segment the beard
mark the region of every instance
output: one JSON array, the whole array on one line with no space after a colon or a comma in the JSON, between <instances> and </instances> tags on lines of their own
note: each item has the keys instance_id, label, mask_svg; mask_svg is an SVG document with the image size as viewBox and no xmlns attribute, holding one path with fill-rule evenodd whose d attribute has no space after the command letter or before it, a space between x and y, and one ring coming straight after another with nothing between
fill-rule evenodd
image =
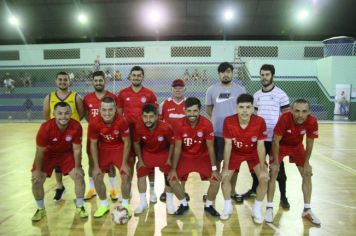
<instances>
[{"instance_id":1,"label":"beard","mask_svg":"<svg viewBox=\"0 0 356 236\"><path fill-rule=\"evenodd\" d=\"M267 87L271 85L273 82L273 77L270 81L264 80L261 81L261 83L263 87Z\"/></svg>"}]
</instances>

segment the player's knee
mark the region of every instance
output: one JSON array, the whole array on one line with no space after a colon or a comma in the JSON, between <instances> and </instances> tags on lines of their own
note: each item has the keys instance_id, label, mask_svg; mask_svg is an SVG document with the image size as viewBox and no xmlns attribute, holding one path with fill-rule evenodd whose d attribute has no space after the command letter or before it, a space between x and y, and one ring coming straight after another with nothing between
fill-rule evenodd
<instances>
[{"instance_id":1,"label":"player's knee","mask_svg":"<svg viewBox=\"0 0 356 236\"><path fill-rule=\"evenodd\" d=\"M261 176L261 174L258 178L259 184L261 184L261 186L267 186L268 182L268 177L266 176Z\"/></svg>"}]
</instances>

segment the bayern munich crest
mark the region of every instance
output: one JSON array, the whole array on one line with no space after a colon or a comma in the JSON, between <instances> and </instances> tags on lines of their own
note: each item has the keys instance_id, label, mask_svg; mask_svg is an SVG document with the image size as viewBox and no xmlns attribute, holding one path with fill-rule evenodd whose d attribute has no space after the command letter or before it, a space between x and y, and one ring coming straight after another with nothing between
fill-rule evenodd
<instances>
[{"instance_id":1,"label":"bayern munich crest","mask_svg":"<svg viewBox=\"0 0 356 236\"><path fill-rule=\"evenodd\" d=\"M119 130L114 130L114 134L117 135L119 134Z\"/></svg>"},{"instance_id":2,"label":"bayern munich crest","mask_svg":"<svg viewBox=\"0 0 356 236\"><path fill-rule=\"evenodd\" d=\"M141 97L141 101L142 103L146 103L147 100L146 97Z\"/></svg>"},{"instance_id":3,"label":"bayern munich crest","mask_svg":"<svg viewBox=\"0 0 356 236\"><path fill-rule=\"evenodd\" d=\"M257 136L253 136L251 139L252 142L256 142L257 140Z\"/></svg>"},{"instance_id":4,"label":"bayern munich crest","mask_svg":"<svg viewBox=\"0 0 356 236\"><path fill-rule=\"evenodd\" d=\"M158 136L158 141L161 142L165 139L164 138L163 136Z\"/></svg>"},{"instance_id":5,"label":"bayern munich crest","mask_svg":"<svg viewBox=\"0 0 356 236\"><path fill-rule=\"evenodd\" d=\"M65 141L70 142L72 140L72 136L68 135L65 137Z\"/></svg>"},{"instance_id":6,"label":"bayern munich crest","mask_svg":"<svg viewBox=\"0 0 356 236\"><path fill-rule=\"evenodd\" d=\"M198 131L197 134L198 137L203 137L203 132L202 131Z\"/></svg>"}]
</instances>

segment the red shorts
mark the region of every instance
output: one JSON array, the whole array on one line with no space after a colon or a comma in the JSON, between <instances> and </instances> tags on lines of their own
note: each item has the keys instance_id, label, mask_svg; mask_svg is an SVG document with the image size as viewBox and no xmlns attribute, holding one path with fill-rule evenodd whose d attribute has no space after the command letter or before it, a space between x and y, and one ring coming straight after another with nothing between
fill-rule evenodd
<instances>
[{"instance_id":1,"label":"red shorts","mask_svg":"<svg viewBox=\"0 0 356 236\"><path fill-rule=\"evenodd\" d=\"M140 177L146 176L149 174L154 173L154 167L159 167L160 169L164 174L168 174L171 170L171 166L166 164L168 157L169 153L167 152L155 153L151 153L143 151L143 161L146 167L142 167L137 170L137 176Z\"/></svg>"},{"instance_id":2,"label":"red shorts","mask_svg":"<svg viewBox=\"0 0 356 236\"><path fill-rule=\"evenodd\" d=\"M230 170L237 171L235 170L239 171L241 163L245 161L247 162L250 172L251 172L255 171L252 169L261 162L260 161L258 157L258 155L252 154L254 155L250 155L246 154L247 155L231 155L228 169Z\"/></svg>"},{"instance_id":3,"label":"red shorts","mask_svg":"<svg viewBox=\"0 0 356 236\"><path fill-rule=\"evenodd\" d=\"M99 166L102 172L108 173L110 165L114 165L115 166L120 170L123 160L123 147L119 147L117 148L112 148L108 149L102 148L100 149L99 147ZM127 175L130 173L120 172L121 175ZM128 163L129 165L131 164L129 163Z\"/></svg>"},{"instance_id":4,"label":"red shorts","mask_svg":"<svg viewBox=\"0 0 356 236\"><path fill-rule=\"evenodd\" d=\"M287 156L291 157L290 158L290 162L292 163L294 163L298 166L299 166L303 167L305 162L305 150L303 144L299 144L301 145L293 146L294 147L280 145L279 156L279 163L281 163L282 162L284 157Z\"/></svg>"},{"instance_id":5,"label":"red shorts","mask_svg":"<svg viewBox=\"0 0 356 236\"><path fill-rule=\"evenodd\" d=\"M177 172L178 178L182 181L186 181L188 177L191 172L196 172L200 174L201 181L202 180L209 180L212 176L212 168L209 156L204 156L200 157L200 156L196 158L186 157L182 155L178 163L177 168Z\"/></svg>"},{"instance_id":6,"label":"red shorts","mask_svg":"<svg viewBox=\"0 0 356 236\"><path fill-rule=\"evenodd\" d=\"M68 175L68 174L75 166L75 162L73 153L53 153L45 152L42 165L42 172L46 173L47 177L50 177L55 167L59 167L63 175ZM33 163L32 172L37 169L36 168L35 163Z\"/></svg>"}]
</instances>

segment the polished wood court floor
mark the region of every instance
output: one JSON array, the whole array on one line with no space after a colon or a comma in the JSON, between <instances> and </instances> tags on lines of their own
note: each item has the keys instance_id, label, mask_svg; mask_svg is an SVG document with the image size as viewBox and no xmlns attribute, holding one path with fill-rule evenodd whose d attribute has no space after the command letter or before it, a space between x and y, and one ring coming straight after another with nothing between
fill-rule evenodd
<instances>
[{"instance_id":1,"label":"polished wood court floor","mask_svg":"<svg viewBox=\"0 0 356 236\"><path fill-rule=\"evenodd\" d=\"M80 219L75 213L73 184L69 177L65 177L64 181L67 191L63 201L55 204L52 200L54 194L55 184L54 176L45 182L45 203L48 216L38 223L32 223L31 218L37 208L31 192L30 171L34 156L35 146L35 136L40 123L0 123L0 235L194 235L323 235L356 235L356 124L320 124L320 137L316 142L311 161L314 173L313 182L312 208L322 222L321 227L316 227L301 218L301 213L303 206L303 200L301 188L301 179L294 164L286 163L287 181L287 193L291 206L289 211L278 208L279 200L278 187L276 191L275 204L276 215L273 224L255 225L251 218L251 208L254 200L249 200L240 205L236 205L232 217L227 221L220 221L205 215L203 209L202 196L207 189L208 184L200 181L197 175L193 174L189 178L186 188L191 197L189 213L181 217L166 215L165 204L159 202L152 206L142 215L132 217L127 225L114 225L109 215L97 220L92 217L99 201L95 198L85 203L85 207L91 214L87 220ZM251 178L244 163L238 180L237 191L240 193L245 191L251 186ZM133 185L131 204L133 209L138 205L139 199L135 177ZM163 176L156 170L156 184L155 188L158 196L163 190ZM220 190L217 197L216 206L220 212L223 207L223 198ZM87 169L87 159L83 146L83 166ZM120 204L116 202L110 206ZM174 202L178 207L178 201Z\"/></svg>"}]
</instances>

